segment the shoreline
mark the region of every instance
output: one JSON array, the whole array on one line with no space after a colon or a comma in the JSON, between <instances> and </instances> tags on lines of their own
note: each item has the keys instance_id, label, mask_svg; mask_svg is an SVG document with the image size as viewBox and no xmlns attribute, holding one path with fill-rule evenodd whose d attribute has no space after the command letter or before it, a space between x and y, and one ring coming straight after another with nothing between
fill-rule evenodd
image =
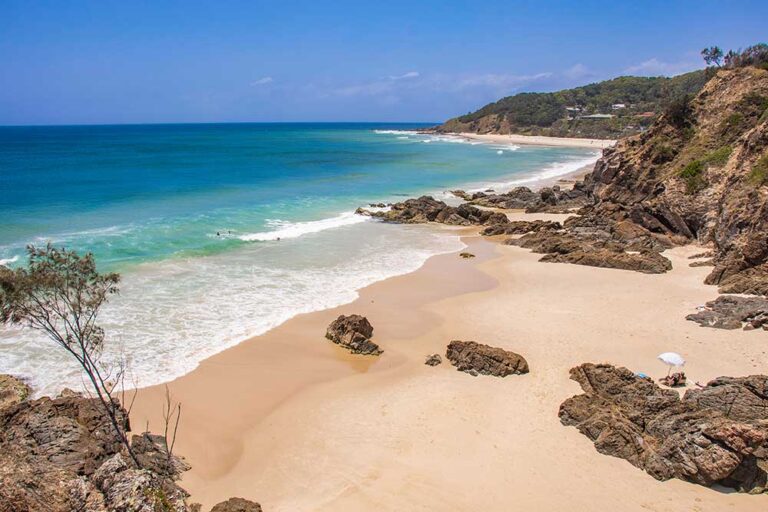
<instances>
[{"instance_id":1,"label":"shoreline","mask_svg":"<svg viewBox=\"0 0 768 512\"><path fill-rule=\"evenodd\" d=\"M480 134L468 132L459 132L450 134L468 139L490 143L498 143L546 146L603 149L611 147L616 144L617 140L578 138L535 136L512 134Z\"/></svg>"},{"instance_id":2,"label":"shoreline","mask_svg":"<svg viewBox=\"0 0 768 512\"><path fill-rule=\"evenodd\" d=\"M568 377L568 369L584 362L610 362L659 377L666 369L655 361L655 354L672 348L686 354L692 381L754 373L761 351L748 332L705 329L683 318L699 304L717 295L716 289L701 284L707 268L687 266L687 256L700 250L692 245L668 251L674 267L669 274L648 275L618 270L537 262L540 256L516 247L500 245L465 228L462 239L477 257L466 261L454 253L433 256L417 271L380 281L360 290L358 300L337 308L300 315L269 331L203 361L196 370L167 384L173 396L185 405L176 452L184 455L194 468L181 480L196 501L209 505L234 494L259 501L270 510L478 510L506 510L498 505L513 500L521 505L552 510L691 510L759 510L765 507L765 497L727 494L679 481L658 482L625 461L598 454L590 441L575 430L560 425L556 408L579 389ZM531 363L531 374L503 379L469 376L454 370L447 361L434 369L423 364L425 355L443 352L451 339L476 340L519 352ZM385 352L379 358L352 355L323 338L327 324L339 314L365 314L374 326L374 339ZM134 425L159 425L164 385L141 389L131 418ZM565 215L508 213L515 220L536 218L562 220ZM563 483L564 493L547 492L552 479ZM604 481L614 482L606 493Z\"/></svg>"}]
</instances>

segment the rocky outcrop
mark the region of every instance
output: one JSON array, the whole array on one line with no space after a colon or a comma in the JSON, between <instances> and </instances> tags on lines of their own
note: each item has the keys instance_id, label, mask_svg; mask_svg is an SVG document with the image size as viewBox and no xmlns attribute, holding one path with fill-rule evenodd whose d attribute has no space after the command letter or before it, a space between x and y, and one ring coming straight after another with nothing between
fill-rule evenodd
<instances>
[{"instance_id":1,"label":"rocky outcrop","mask_svg":"<svg viewBox=\"0 0 768 512\"><path fill-rule=\"evenodd\" d=\"M187 493L175 483L181 471L189 468L180 458L167 456L163 437L150 435L134 436L132 448L142 463L142 469L136 468L130 460L97 400L73 395L54 399L46 397L37 400L25 401L0 409L0 512L19 512L44 510L58 512L77 510L92 512L153 512L157 510L184 512L189 510L186 503ZM123 410L120 420L122 429L128 429L127 416Z\"/></svg>"},{"instance_id":2,"label":"rocky outcrop","mask_svg":"<svg viewBox=\"0 0 768 512\"><path fill-rule=\"evenodd\" d=\"M27 399L31 392L30 388L26 383L19 379L10 375L0 374L0 409L20 403Z\"/></svg>"},{"instance_id":3,"label":"rocky outcrop","mask_svg":"<svg viewBox=\"0 0 768 512\"><path fill-rule=\"evenodd\" d=\"M371 341L373 334L373 328L368 320L360 315L355 314L347 316L341 315L329 325L326 334L326 338L348 349L353 353L371 355L378 355L383 352L376 344Z\"/></svg>"},{"instance_id":4,"label":"rocky outcrop","mask_svg":"<svg viewBox=\"0 0 768 512\"><path fill-rule=\"evenodd\" d=\"M514 374L524 374L529 372L528 362L521 355L499 348L477 343L473 341L464 341L454 340L447 346L446 357L458 370L475 375L479 374L503 377Z\"/></svg>"},{"instance_id":5,"label":"rocky outcrop","mask_svg":"<svg viewBox=\"0 0 768 512\"><path fill-rule=\"evenodd\" d=\"M723 295L712 301L707 302L702 310L696 313L687 315L686 319L698 323L702 326L723 329L741 329L750 330L758 328L768 329L768 299L760 297L746 297Z\"/></svg>"},{"instance_id":6,"label":"rocky outcrop","mask_svg":"<svg viewBox=\"0 0 768 512\"><path fill-rule=\"evenodd\" d=\"M389 222L409 224L434 222L443 224L460 226L483 225L490 225L508 222L507 216L502 213L484 210L465 204L456 207L450 206L429 196L423 196L416 199L411 199L391 205L390 209L385 211L371 211L359 208L356 213L373 217Z\"/></svg>"},{"instance_id":7,"label":"rocky outcrop","mask_svg":"<svg viewBox=\"0 0 768 512\"><path fill-rule=\"evenodd\" d=\"M637 376L627 369L604 364L587 364L571 369L571 378L580 384L585 393L568 399L560 406L559 417L564 425L574 426L591 440L600 453L625 459L661 481L676 478L707 486L718 484L734 488L742 492L762 493L768 489L768 377L760 375L741 378L721 377L707 384L703 389L688 390L681 400L676 391L662 389L649 378Z\"/></svg>"},{"instance_id":8,"label":"rocky outcrop","mask_svg":"<svg viewBox=\"0 0 768 512\"><path fill-rule=\"evenodd\" d=\"M614 148L606 149L585 183L595 202L595 211L601 215L612 209L614 221L627 220L654 234L663 235L678 243L694 240L714 246L714 267L705 282L719 286L724 293L768 293L768 133L768 69L745 68L719 70L692 101L675 103L648 130L636 136L621 140Z\"/></svg>"},{"instance_id":9,"label":"rocky outcrop","mask_svg":"<svg viewBox=\"0 0 768 512\"><path fill-rule=\"evenodd\" d=\"M509 209L522 209L529 213L536 212L563 213L577 209L589 203L587 192L582 182L576 182L572 188L563 189L558 185L551 187L545 187L536 192L526 187L516 187L508 192L499 194L495 193L490 194L482 192L478 192L471 195L464 193L461 197L474 205L486 207Z\"/></svg>"},{"instance_id":10,"label":"rocky outcrop","mask_svg":"<svg viewBox=\"0 0 768 512\"><path fill-rule=\"evenodd\" d=\"M234 497L216 505L211 510L211 512L262 512L261 506L257 503L241 498Z\"/></svg>"},{"instance_id":11,"label":"rocky outcrop","mask_svg":"<svg viewBox=\"0 0 768 512\"><path fill-rule=\"evenodd\" d=\"M562 226L559 222L543 220L536 220L532 221L514 221L503 224L498 224L484 228L480 233L485 236L510 235L524 234L532 232L538 232L542 230L554 231L562 229Z\"/></svg>"}]
</instances>

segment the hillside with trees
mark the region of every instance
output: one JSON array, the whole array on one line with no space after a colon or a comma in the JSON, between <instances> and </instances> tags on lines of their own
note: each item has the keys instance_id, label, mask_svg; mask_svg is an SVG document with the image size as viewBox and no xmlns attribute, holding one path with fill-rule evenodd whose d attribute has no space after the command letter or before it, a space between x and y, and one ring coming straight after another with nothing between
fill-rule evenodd
<instances>
[{"instance_id":1,"label":"hillside with trees","mask_svg":"<svg viewBox=\"0 0 768 512\"><path fill-rule=\"evenodd\" d=\"M616 138L640 132L649 126L664 109L677 98L694 95L702 88L711 74L706 70L699 70L670 78L625 76L576 88L547 93L522 93L503 98L474 112L451 119L437 128L442 132L509 133L565 137Z\"/></svg>"}]
</instances>

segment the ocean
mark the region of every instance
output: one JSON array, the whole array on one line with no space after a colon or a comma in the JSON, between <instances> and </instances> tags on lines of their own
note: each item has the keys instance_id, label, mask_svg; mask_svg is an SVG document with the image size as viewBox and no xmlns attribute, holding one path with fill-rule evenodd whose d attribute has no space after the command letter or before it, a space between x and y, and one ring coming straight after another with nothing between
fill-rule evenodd
<instances>
[{"instance_id":1,"label":"ocean","mask_svg":"<svg viewBox=\"0 0 768 512\"><path fill-rule=\"evenodd\" d=\"M26 127L0 127L0 263L12 267L25 264L25 246L47 242L95 255L100 269L122 274L121 292L103 309L100 322L107 332L107 359L122 353L128 358L136 385L155 385L191 371L201 360L282 323L297 314L337 306L354 300L361 288L379 280L416 270L430 256L463 248L454 231L434 227L389 225L353 214L356 207L426 194L447 200L449 189L479 190L529 184L572 171L598 159L597 151L586 149L482 144L455 137L417 134L414 130L428 125L371 123L215 124ZM41 334L23 329L0 327L0 371L29 378L39 394L83 386L78 369Z\"/></svg>"}]
</instances>

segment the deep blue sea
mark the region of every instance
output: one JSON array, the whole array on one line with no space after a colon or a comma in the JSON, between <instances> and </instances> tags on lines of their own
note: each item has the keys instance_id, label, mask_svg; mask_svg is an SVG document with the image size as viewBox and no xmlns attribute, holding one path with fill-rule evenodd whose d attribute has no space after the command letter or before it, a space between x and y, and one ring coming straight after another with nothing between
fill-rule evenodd
<instances>
[{"instance_id":1,"label":"deep blue sea","mask_svg":"<svg viewBox=\"0 0 768 512\"><path fill-rule=\"evenodd\" d=\"M459 238L449 230L426 226L393 226L354 215L356 207L429 193L444 200L450 188L478 189L536 183L591 163L599 156L594 150L481 144L456 137L421 135L413 131L427 125L407 124L217 124L30 127L0 127L0 264L15 266L25 264L24 246L47 242L95 254L100 268L122 273L121 294L103 311L102 322L108 333L109 353L128 353L138 385L156 384L192 370L202 359L275 326L297 314L332 307L355 299L357 290L378 280L417 269L429 256L462 248ZM28 376L42 392L81 385L77 372L36 333L4 328L0 333L0 371Z\"/></svg>"}]
</instances>

